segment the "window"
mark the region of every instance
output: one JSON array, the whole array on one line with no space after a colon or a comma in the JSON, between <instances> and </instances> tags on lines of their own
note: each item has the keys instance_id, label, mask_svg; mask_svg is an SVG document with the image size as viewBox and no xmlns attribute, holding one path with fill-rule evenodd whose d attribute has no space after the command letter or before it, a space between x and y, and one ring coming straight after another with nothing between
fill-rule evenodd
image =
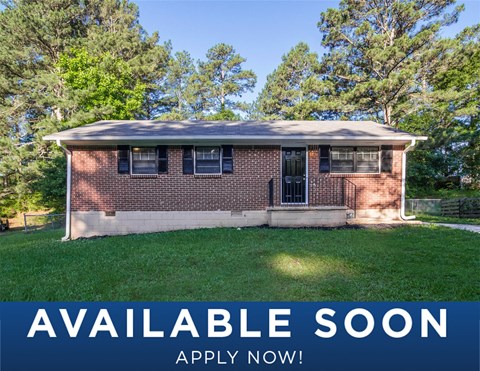
<instances>
[{"instance_id":1,"label":"window","mask_svg":"<svg viewBox=\"0 0 480 371\"><path fill-rule=\"evenodd\" d=\"M357 147L356 156L356 172L363 173L379 173L379 154L378 147Z\"/></svg>"},{"instance_id":2,"label":"window","mask_svg":"<svg viewBox=\"0 0 480 371\"><path fill-rule=\"evenodd\" d=\"M201 174L221 174L221 160L220 162L221 154L220 147L195 147L195 172Z\"/></svg>"},{"instance_id":3,"label":"window","mask_svg":"<svg viewBox=\"0 0 480 371\"><path fill-rule=\"evenodd\" d=\"M132 147L132 174L156 174L157 172L156 148L136 147Z\"/></svg>"},{"instance_id":4,"label":"window","mask_svg":"<svg viewBox=\"0 0 480 371\"><path fill-rule=\"evenodd\" d=\"M349 173L354 172L354 147L332 147L331 154L331 171L341 173Z\"/></svg>"},{"instance_id":5,"label":"window","mask_svg":"<svg viewBox=\"0 0 480 371\"><path fill-rule=\"evenodd\" d=\"M335 173L379 173L379 160L380 160L378 147L332 147L331 154L331 171Z\"/></svg>"}]
</instances>

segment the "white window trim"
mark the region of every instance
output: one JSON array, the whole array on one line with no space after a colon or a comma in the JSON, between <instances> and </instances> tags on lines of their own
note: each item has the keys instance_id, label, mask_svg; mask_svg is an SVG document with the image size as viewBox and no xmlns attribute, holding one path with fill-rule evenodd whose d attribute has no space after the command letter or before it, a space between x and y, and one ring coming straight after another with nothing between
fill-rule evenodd
<instances>
[{"instance_id":1,"label":"white window trim","mask_svg":"<svg viewBox=\"0 0 480 371\"><path fill-rule=\"evenodd\" d=\"M156 177L158 174L158 151L157 147L145 146L130 146L130 151L129 149L130 155L130 175L137 176L137 175L146 176ZM156 171L154 174L150 173L133 173L133 148L154 148L155 150L155 157Z\"/></svg>"},{"instance_id":2,"label":"white window trim","mask_svg":"<svg viewBox=\"0 0 480 371\"><path fill-rule=\"evenodd\" d=\"M223 171L223 148L222 146L212 145L204 145L202 146L194 146L193 149L193 159L194 175L201 175L199 176L206 175L222 175ZM220 156L219 160L220 162L219 166L220 172L216 173L197 173L196 168L197 168L196 164L197 160L196 155L196 149L197 147L201 148L202 147L215 147L219 148L219 152Z\"/></svg>"},{"instance_id":3,"label":"white window trim","mask_svg":"<svg viewBox=\"0 0 480 371\"><path fill-rule=\"evenodd\" d=\"M347 175L357 174L364 175L381 174L381 146L371 146L372 147L377 147L378 149L377 154L378 152L378 171L376 172L338 172L332 171L333 167L332 166L332 148L335 147L370 147L370 146L342 146L338 145L340 146L330 146L330 152L329 156L330 166L330 172L328 172L332 174ZM356 151L353 151L354 155L354 162L356 155Z\"/></svg>"}]
</instances>

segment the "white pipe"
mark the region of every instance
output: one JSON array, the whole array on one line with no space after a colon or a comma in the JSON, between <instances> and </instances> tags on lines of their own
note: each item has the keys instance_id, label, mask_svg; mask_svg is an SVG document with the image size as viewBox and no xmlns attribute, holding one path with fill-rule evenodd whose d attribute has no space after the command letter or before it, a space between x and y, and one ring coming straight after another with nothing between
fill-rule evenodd
<instances>
[{"instance_id":1,"label":"white pipe","mask_svg":"<svg viewBox=\"0 0 480 371\"><path fill-rule=\"evenodd\" d=\"M65 153L67 157L67 179L66 202L66 224L65 235L62 239L62 241L66 241L70 240L71 232L71 165L71 161L72 153L62 144L60 140L57 140L56 142L58 146L62 148Z\"/></svg>"},{"instance_id":2,"label":"white pipe","mask_svg":"<svg viewBox=\"0 0 480 371\"><path fill-rule=\"evenodd\" d=\"M402 156L402 168L401 191L401 202L400 217L404 220L412 220L416 218L415 215L407 216L406 217L405 212L406 182L406 164L407 158L406 154L414 148L416 144L416 140L414 139L413 139L408 147L403 151Z\"/></svg>"}]
</instances>

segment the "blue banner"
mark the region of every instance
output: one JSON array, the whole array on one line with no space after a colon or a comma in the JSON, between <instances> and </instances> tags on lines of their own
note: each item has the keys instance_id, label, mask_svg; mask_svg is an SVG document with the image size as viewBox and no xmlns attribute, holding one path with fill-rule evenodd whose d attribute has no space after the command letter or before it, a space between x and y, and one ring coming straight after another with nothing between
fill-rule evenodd
<instances>
[{"instance_id":1,"label":"blue banner","mask_svg":"<svg viewBox=\"0 0 480 371\"><path fill-rule=\"evenodd\" d=\"M0 303L0 370L164 370L187 369L198 370L235 369L270 370L274 369L317 370L479 370L479 303L293 303L288 302L248 303L237 302L179 303L80 303Z\"/></svg>"}]
</instances>

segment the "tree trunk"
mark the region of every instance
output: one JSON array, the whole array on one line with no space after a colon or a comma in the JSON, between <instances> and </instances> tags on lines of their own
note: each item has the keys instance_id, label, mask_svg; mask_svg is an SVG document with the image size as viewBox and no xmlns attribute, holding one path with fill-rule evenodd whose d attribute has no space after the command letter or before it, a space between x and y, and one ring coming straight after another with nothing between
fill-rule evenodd
<instances>
[{"instance_id":1,"label":"tree trunk","mask_svg":"<svg viewBox=\"0 0 480 371\"><path fill-rule=\"evenodd\" d=\"M58 107L53 107L52 109L53 115L58 121L62 121L63 119L63 115L60 108Z\"/></svg>"},{"instance_id":2,"label":"tree trunk","mask_svg":"<svg viewBox=\"0 0 480 371\"><path fill-rule=\"evenodd\" d=\"M63 98L64 87L62 78L59 81L53 88L54 93L56 97L60 100ZM64 117L61 108L57 106L53 106L52 109L53 116L59 121L62 121ZM61 72L57 69L56 70L56 74L57 73Z\"/></svg>"},{"instance_id":3,"label":"tree trunk","mask_svg":"<svg viewBox=\"0 0 480 371\"><path fill-rule=\"evenodd\" d=\"M387 104L388 105L383 106L383 110L384 122L385 125L392 126L392 120L391 116L392 112L392 108L391 106Z\"/></svg>"},{"instance_id":4,"label":"tree trunk","mask_svg":"<svg viewBox=\"0 0 480 371\"><path fill-rule=\"evenodd\" d=\"M221 73L221 105L221 109L223 112L225 105L225 94L224 89L223 82L225 78L225 72L222 68Z\"/></svg>"}]
</instances>

